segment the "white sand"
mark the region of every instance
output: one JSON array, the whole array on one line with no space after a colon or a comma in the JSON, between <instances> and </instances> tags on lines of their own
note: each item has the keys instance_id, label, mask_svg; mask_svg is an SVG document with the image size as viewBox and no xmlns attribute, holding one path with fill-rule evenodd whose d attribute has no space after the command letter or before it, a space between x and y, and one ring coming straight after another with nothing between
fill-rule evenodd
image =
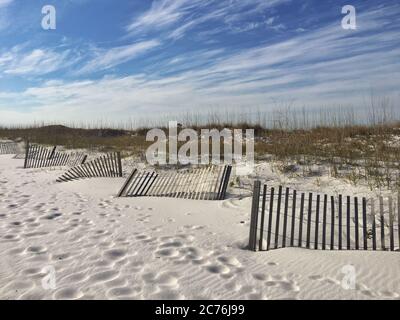
<instances>
[{"instance_id":1,"label":"white sand","mask_svg":"<svg viewBox=\"0 0 400 320\"><path fill-rule=\"evenodd\" d=\"M65 183L54 183L63 170L22 170L23 160L12 159L12 156L0 156L0 299L237 299L400 299L400 252L337 252L288 249L255 253L244 249L247 243L251 200L248 196L241 200L233 198L220 202L154 198L130 198L118 199L114 197L125 179L95 179ZM342 182L323 177L322 185L314 186L313 179L301 182L282 181L308 191L326 187L327 191L365 194L369 190L352 187ZM342 268L347 265L354 265L356 272L356 290L345 290L341 284L343 277ZM42 288L43 268L54 266L56 273L56 289ZM274 176L266 166L261 169L265 177ZM275 176L273 183L278 184L283 178Z\"/></svg>"}]
</instances>

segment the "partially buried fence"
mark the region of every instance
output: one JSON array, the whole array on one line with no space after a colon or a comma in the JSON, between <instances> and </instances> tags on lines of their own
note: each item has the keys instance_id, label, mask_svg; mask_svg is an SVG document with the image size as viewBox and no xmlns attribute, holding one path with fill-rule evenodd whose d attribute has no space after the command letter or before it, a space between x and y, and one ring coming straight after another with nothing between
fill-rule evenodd
<instances>
[{"instance_id":1,"label":"partially buried fence","mask_svg":"<svg viewBox=\"0 0 400 320\"><path fill-rule=\"evenodd\" d=\"M16 154L19 153L19 146L17 143L13 142L4 142L0 143L0 155Z\"/></svg>"},{"instance_id":2,"label":"partially buried fence","mask_svg":"<svg viewBox=\"0 0 400 320\"><path fill-rule=\"evenodd\" d=\"M121 156L119 152L109 153L101 156L95 159L77 166L70 169L57 179L57 182L65 182L82 179L98 177L123 177L122 169Z\"/></svg>"},{"instance_id":3,"label":"partially buried fence","mask_svg":"<svg viewBox=\"0 0 400 320\"><path fill-rule=\"evenodd\" d=\"M195 168L187 170L165 172L159 173L155 171L141 171L134 169L122 187L118 195L120 197L139 197L143 196L164 197L170 197L200 200L223 200L225 197L232 169L232 166L210 166L202 168Z\"/></svg>"},{"instance_id":4,"label":"partially buried fence","mask_svg":"<svg viewBox=\"0 0 400 320\"><path fill-rule=\"evenodd\" d=\"M338 195L332 196L309 193L302 193L280 186L278 188L263 186L260 181L256 181L254 185L249 238L249 249L256 251L265 251L287 247L297 247L310 249L331 250L367 250L400 251L400 193L395 202L391 196L386 199L380 196L378 200Z\"/></svg>"},{"instance_id":5,"label":"partially buried fence","mask_svg":"<svg viewBox=\"0 0 400 320\"><path fill-rule=\"evenodd\" d=\"M26 147L25 154L24 168L41 168L63 166L74 166L78 164L83 164L86 160L87 156L82 152L75 152L71 153L65 152L61 152L57 151L57 146L51 147L49 148L34 144L34 145L27 143Z\"/></svg>"}]
</instances>

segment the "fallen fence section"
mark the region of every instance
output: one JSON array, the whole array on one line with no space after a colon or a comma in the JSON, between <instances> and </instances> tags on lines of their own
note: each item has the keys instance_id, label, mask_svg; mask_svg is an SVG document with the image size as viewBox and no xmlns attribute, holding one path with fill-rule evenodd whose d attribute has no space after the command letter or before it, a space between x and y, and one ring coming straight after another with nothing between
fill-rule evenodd
<instances>
[{"instance_id":1,"label":"fallen fence section","mask_svg":"<svg viewBox=\"0 0 400 320\"><path fill-rule=\"evenodd\" d=\"M56 151L57 147L56 146L49 148L44 147L39 145L31 145L27 142L25 156L24 168L43 168L47 167L70 166L75 166L79 164L83 164L86 160L87 156L82 152L66 153L68 152L60 152Z\"/></svg>"},{"instance_id":2,"label":"fallen fence section","mask_svg":"<svg viewBox=\"0 0 400 320\"><path fill-rule=\"evenodd\" d=\"M156 171L141 171L134 169L123 185L117 197L140 197L144 196L163 197L168 197L201 200L221 200L225 199L227 189L232 169L232 166L209 166L202 168L196 168L187 170L157 173Z\"/></svg>"},{"instance_id":3,"label":"fallen fence section","mask_svg":"<svg viewBox=\"0 0 400 320\"><path fill-rule=\"evenodd\" d=\"M255 251L266 251L288 247L295 247L319 250L365 250L400 251L400 192L395 202L392 197L385 198L381 197L377 200L339 195L332 196L309 193L301 193L281 186L268 188L259 181L255 181L254 185L249 238L249 249Z\"/></svg>"},{"instance_id":4,"label":"fallen fence section","mask_svg":"<svg viewBox=\"0 0 400 320\"><path fill-rule=\"evenodd\" d=\"M115 153L109 153L99 157L93 160L74 167L69 170L56 180L58 182L65 182L82 179L98 177L122 177L122 167L120 151Z\"/></svg>"},{"instance_id":5,"label":"fallen fence section","mask_svg":"<svg viewBox=\"0 0 400 320\"><path fill-rule=\"evenodd\" d=\"M0 155L18 154L20 151L19 146L17 143L11 142L4 142L0 143Z\"/></svg>"}]
</instances>

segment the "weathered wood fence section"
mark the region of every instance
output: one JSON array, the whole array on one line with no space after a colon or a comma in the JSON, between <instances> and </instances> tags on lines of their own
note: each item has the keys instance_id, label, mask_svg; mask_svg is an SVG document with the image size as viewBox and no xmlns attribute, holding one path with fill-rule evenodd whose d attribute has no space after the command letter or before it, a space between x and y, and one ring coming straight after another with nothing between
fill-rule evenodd
<instances>
[{"instance_id":1,"label":"weathered wood fence section","mask_svg":"<svg viewBox=\"0 0 400 320\"><path fill-rule=\"evenodd\" d=\"M98 177L123 177L122 168L121 155L119 151L114 153L108 153L93 160L82 164L72 168L66 172L60 177L57 180L57 182L65 182L82 179Z\"/></svg>"},{"instance_id":2,"label":"weathered wood fence section","mask_svg":"<svg viewBox=\"0 0 400 320\"><path fill-rule=\"evenodd\" d=\"M159 173L155 171L141 171L134 169L118 193L118 197L139 197L143 196L164 197L169 197L200 200L222 200L225 198L232 169L232 166L209 166L202 168L196 168L187 170Z\"/></svg>"},{"instance_id":3,"label":"weathered wood fence section","mask_svg":"<svg viewBox=\"0 0 400 320\"><path fill-rule=\"evenodd\" d=\"M78 164L83 164L86 160L87 156L82 152L66 153L68 152L60 152L56 151L57 146L52 147L48 148L38 145L32 145L28 142L26 145L24 168L43 168L47 167L68 166L73 166Z\"/></svg>"},{"instance_id":4,"label":"weathered wood fence section","mask_svg":"<svg viewBox=\"0 0 400 320\"><path fill-rule=\"evenodd\" d=\"M385 198L381 197L377 200L339 195L332 196L309 193L302 193L280 186L276 188L262 185L260 181L255 181L253 193L249 240L249 249L255 251L265 251L287 247L295 247L324 250L369 250L400 251L400 193L395 200L391 197Z\"/></svg>"},{"instance_id":5,"label":"weathered wood fence section","mask_svg":"<svg viewBox=\"0 0 400 320\"><path fill-rule=\"evenodd\" d=\"M17 143L13 142L4 142L0 143L0 155L17 154L19 153L19 146Z\"/></svg>"}]
</instances>

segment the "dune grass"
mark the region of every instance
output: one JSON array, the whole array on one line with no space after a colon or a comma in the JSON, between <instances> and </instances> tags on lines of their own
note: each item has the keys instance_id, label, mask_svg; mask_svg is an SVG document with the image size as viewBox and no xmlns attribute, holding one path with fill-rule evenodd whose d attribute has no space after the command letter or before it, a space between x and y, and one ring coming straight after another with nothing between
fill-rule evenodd
<instances>
[{"instance_id":1,"label":"dune grass","mask_svg":"<svg viewBox=\"0 0 400 320\"><path fill-rule=\"evenodd\" d=\"M329 167L329 173L333 176L343 178L356 185L359 181L366 181L371 188L400 188L400 122L384 121L362 125L347 121L341 123L333 122L329 125L316 125L309 128L300 129L289 123L282 120L279 125L268 129L260 119L253 121L223 121L219 118L211 117L206 122L186 120L184 127L189 127L199 132L204 128L221 130L225 128L236 129L246 129L251 128L255 130L255 160L268 159L280 163L278 167L283 173L294 169L295 164L306 168L315 165L323 165ZM146 141L146 134L151 128L143 127L129 130L110 128L75 128L59 125L40 126L0 128L0 138L19 139L46 145L61 145L69 149L85 148L90 150L107 151L121 151L124 156L134 155L143 156L146 150L153 142ZM168 134L167 123L160 127ZM307 174L307 170L302 169L303 174Z\"/></svg>"}]
</instances>

